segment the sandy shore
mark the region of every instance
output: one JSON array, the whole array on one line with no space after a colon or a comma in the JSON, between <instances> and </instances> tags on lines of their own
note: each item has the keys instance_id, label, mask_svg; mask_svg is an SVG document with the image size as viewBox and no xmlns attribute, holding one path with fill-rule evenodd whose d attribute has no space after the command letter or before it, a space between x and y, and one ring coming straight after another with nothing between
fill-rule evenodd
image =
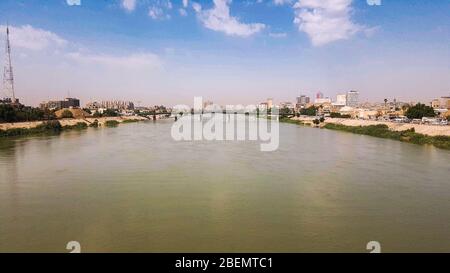
<instances>
[{"instance_id":1,"label":"sandy shore","mask_svg":"<svg viewBox=\"0 0 450 273\"><path fill-rule=\"evenodd\" d=\"M388 126L391 130L396 131L404 131L409 129L414 128L416 133L432 136L436 136L441 135L446 136L450 136L450 126L423 125L421 124L408 124L388 122L377 121L365 120L347 119L331 118L326 118L324 123L328 123L339 124L347 126L364 126L384 124ZM295 120L302 121L306 123L312 123L315 118L307 117L296 117L291 119Z\"/></svg>"},{"instance_id":2,"label":"sandy shore","mask_svg":"<svg viewBox=\"0 0 450 273\"><path fill-rule=\"evenodd\" d=\"M146 120L148 119L142 117L136 116L126 116L122 117L105 117L97 118L75 119L63 119L59 120L62 126L70 125L74 125L80 122L84 122L88 125L96 120L98 120L99 124L102 126L107 121L111 120L115 120L119 122L122 122L126 120ZM41 121L37 121L33 122L29 122L9 123L1 123L0 126L0 130L5 130L17 128L25 128L27 129L34 128L38 125L44 123Z\"/></svg>"}]
</instances>

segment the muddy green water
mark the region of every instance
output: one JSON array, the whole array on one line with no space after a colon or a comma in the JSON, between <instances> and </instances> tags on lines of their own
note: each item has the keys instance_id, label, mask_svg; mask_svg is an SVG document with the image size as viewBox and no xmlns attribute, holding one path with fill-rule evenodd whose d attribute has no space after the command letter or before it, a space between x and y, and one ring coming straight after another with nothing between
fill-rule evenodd
<instances>
[{"instance_id":1,"label":"muddy green water","mask_svg":"<svg viewBox=\"0 0 450 273\"><path fill-rule=\"evenodd\" d=\"M316 129L287 124L280 124L280 148L275 152L263 153L256 142L174 142L170 136L171 122L123 124L117 128L66 132L57 136L35 137L0 140L0 252L68 252L65 248L68 241L80 241L83 252L309 252L366 252L367 241L380 241L383 251L427 251L450 252L450 152L427 146L422 146L334 131Z\"/></svg>"}]
</instances>

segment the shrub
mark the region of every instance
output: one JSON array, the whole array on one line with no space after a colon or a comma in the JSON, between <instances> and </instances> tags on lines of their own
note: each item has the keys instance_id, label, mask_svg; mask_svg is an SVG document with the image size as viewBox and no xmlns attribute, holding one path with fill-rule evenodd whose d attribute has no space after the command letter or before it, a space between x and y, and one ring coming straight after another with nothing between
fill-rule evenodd
<instances>
[{"instance_id":1,"label":"shrub","mask_svg":"<svg viewBox=\"0 0 450 273\"><path fill-rule=\"evenodd\" d=\"M69 110L64 110L61 115L61 118L73 118L73 115L71 111Z\"/></svg>"},{"instance_id":2,"label":"shrub","mask_svg":"<svg viewBox=\"0 0 450 273\"><path fill-rule=\"evenodd\" d=\"M0 130L0 137L22 136L27 135L38 134L59 133L63 129L59 121L47 121L49 122L44 122L36 127L34 128L16 128L5 130Z\"/></svg>"},{"instance_id":3,"label":"shrub","mask_svg":"<svg viewBox=\"0 0 450 273\"><path fill-rule=\"evenodd\" d=\"M117 127L119 124L119 122L115 120L109 120L105 122L105 126L108 127Z\"/></svg>"},{"instance_id":4,"label":"shrub","mask_svg":"<svg viewBox=\"0 0 450 273\"><path fill-rule=\"evenodd\" d=\"M330 117L333 118L351 118L351 116L347 114L343 115L341 113L337 112L332 112L331 114L330 112Z\"/></svg>"},{"instance_id":5,"label":"shrub","mask_svg":"<svg viewBox=\"0 0 450 273\"><path fill-rule=\"evenodd\" d=\"M99 127L99 123L97 119L95 120L88 126L94 128L98 128Z\"/></svg>"},{"instance_id":6,"label":"shrub","mask_svg":"<svg viewBox=\"0 0 450 273\"><path fill-rule=\"evenodd\" d=\"M419 134L415 132L414 128L408 130L402 131L391 131L388 126L384 124L380 125L362 126L348 126L337 124L333 124L329 123L324 126L324 128L349 132L377 137L393 139L411 143L416 144L430 144L443 149L450 149L450 136L430 136Z\"/></svg>"},{"instance_id":7,"label":"shrub","mask_svg":"<svg viewBox=\"0 0 450 273\"><path fill-rule=\"evenodd\" d=\"M135 123L141 121L137 119L126 119L121 122L123 123Z\"/></svg>"},{"instance_id":8,"label":"shrub","mask_svg":"<svg viewBox=\"0 0 450 273\"><path fill-rule=\"evenodd\" d=\"M315 116L317 111L317 108L313 106L308 107L310 108L302 109L300 110L300 114L303 115L311 116Z\"/></svg>"},{"instance_id":9,"label":"shrub","mask_svg":"<svg viewBox=\"0 0 450 273\"><path fill-rule=\"evenodd\" d=\"M36 127L31 129L36 129L46 131L50 131L59 132L62 130L62 126L59 121L55 120L51 120L53 121L48 121L44 122Z\"/></svg>"},{"instance_id":10,"label":"shrub","mask_svg":"<svg viewBox=\"0 0 450 273\"><path fill-rule=\"evenodd\" d=\"M108 117L115 117L119 116L119 114L116 110L112 109L107 109L103 114L103 116Z\"/></svg>"},{"instance_id":11,"label":"shrub","mask_svg":"<svg viewBox=\"0 0 450 273\"><path fill-rule=\"evenodd\" d=\"M84 122L78 122L74 125L67 125L62 128L66 129L70 129L68 130L72 129L79 130L86 129L88 127L86 123Z\"/></svg>"}]
</instances>

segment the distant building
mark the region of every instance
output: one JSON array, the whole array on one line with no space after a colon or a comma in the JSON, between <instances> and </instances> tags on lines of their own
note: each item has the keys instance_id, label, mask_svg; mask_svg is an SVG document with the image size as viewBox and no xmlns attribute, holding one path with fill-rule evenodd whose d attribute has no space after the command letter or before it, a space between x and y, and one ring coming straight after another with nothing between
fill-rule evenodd
<instances>
[{"instance_id":1,"label":"distant building","mask_svg":"<svg viewBox=\"0 0 450 273\"><path fill-rule=\"evenodd\" d=\"M208 107L208 106L212 106L214 103L211 101L206 101L203 103L203 107L204 109Z\"/></svg>"},{"instance_id":2,"label":"distant building","mask_svg":"<svg viewBox=\"0 0 450 273\"><path fill-rule=\"evenodd\" d=\"M356 116L355 115L355 110L354 108L349 106L344 106L346 107L342 107L339 111L340 114L343 115L348 115L352 117Z\"/></svg>"},{"instance_id":3,"label":"distant building","mask_svg":"<svg viewBox=\"0 0 450 273\"><path fill-rule=\"evenodd\" d=\"M346 106L353 107L357 107L359 103L359 92L357 91L349 91L348 93L347 91L346 102Z\"/></svg>"},{"instance_id":4,"label":"distant building","mask_svg":"<svg viewBox=\"0 0 450 273\"><path fill-rule=\"evenodd\" d=\"M263 102L258 105L258 109L261 111L266 111L268 109L268 105L267 102Z\"/></svg>"},{"instance_id":5,"label":"distant building","mask_svg":"<svg viewBox=\"0 0 450 273\"><path fill-rule=\"evenodd\" d=\"M297 97L297 104L300 105L304 106L309 103L310 103L310 97L304 95L300 95L302 96Z\"/></svg>"},{"instance_id":6,"label":"distant building","mask_svg":"<svg viewBox=\"0 0 450 273\"><path fill-rule=\"evenodd\" d=\"M101 108L102 108L101 103L97 102L90 102L88 103L87 103L85 107L90 110L97 110Z\"/></svg>"},{"instance_id":7,"label":"distant building","mask_svg":"<svg viewBox=\"0 0 450 273\"><path fill-rule=\"evenodd\" d=\"M435 109L449 109L450 111L450 96L444 96L438 99L435 99L431 101L431 107Z\"/></svg>"},{"instance_id":8,"label":"distant building","mask_svg":"<svg viewBox=\"0 0 450 273\"><path fill-rule=\"evenodd\" d=\"M331 99L327 97L328 98L316 98L315 102L313 103L317 105L326 104L331 104Z\"/></svg>"},{"instance_id":9,"label":"distant building","mask_svg":"<svg viewBox=\"0 0 450 273\"><path fill-rule=\"evenodd\" d=\"M283 108L294 109L294 107L293 103L289 102L284 102L280 103L280 108Z\"/></svg>"},{"instance_id":10,"label":"distant building","mask_svg":"<svg viewBox=\"0 0 450 273\"><path fill-rule=\"evenodd\" d=\"M66 98L65 100L59 101L53 101L43 102L40 104L40 108L43 109L57 110L67 108L79 108L80 106L80 100L76 98Z\"/></svg>"},{"instance_id":11,"label":"distant building","mask_svg":"<svg viewBox=\"0 0 450 273\"><path fill-rule=\"evenodd\" d=\"M268 98L267 101L267 105L268 109L274 108L273 107L273 99L272 98Z\"/></svg>"},{"instance_id":12,"label":"distant building","mask_svg":"<svg viewBox=\"0 0 450 273\"><path fill-rule=\"evenodd\" d=\"M364 109L355 109L355 117L359 119L372 120L376 120L378 116L381 116L381 112L376 110Z\"/></svg>"},{"instance_id":13,"label":"distant building","mask_svg":"<svg viewBox=\"0 0 450 273\"><path fill-rule=\"evenodd\" d=\"M63 105L64 107L62 108L79 108L80 106L80 100L76 98L67 98L63 101Z\"/></svg>"},{"instance_id":14,"label":"distant building","mask_svg":"<svg viewBox=\"0 0 450 273\"><path fill-rule=\"evenodd\" d=\"M433 101L432 99L431 106L431 107L435 109L439 109L440 107L440 100L438 99L434 99Z\"/></svg>"},{"instance_id":15,"label":"distant building","mask_svg":"<svg viewBox=\"0 0 450 273\"><path fill-rule=\"evenodd\" d=\"M323 99L324 98L324 94L321 92L317 92L316 95L316 99Z\"/></svg>"},{"instance_id":16,"label":"distant building","mask_svg":"<svg viewBox=\"0 0 450 273\"><path fill-rule=\"evenodd\" d=\"M440 108L445 109L449 109L450 111L450 96L445 96L440 98Z\"/></svg>"},{"instance_id":17,"label":"distant building","mask_svg":"<svg viewBox=\"0 0 450 273\"><path fill-rule=\"evenodd\" d=\"M90 110L106 109L123 110L134 110L134 103L129 101L104 101L100 102L90 102L86 104L86 108Z\"/></svg>"},{"instance_id":18,"label":"distant building","mask_svg":"<svg viewBox=\"0 0 450 273\"><path fill-rule=\"evenodd\" d=\"M7 104L14 105L18 105L20 104L19 99L15 98L14 97L14 102L13 99L9 98L3 98L5 99L0 99L0 104Z\"/></svg>"},{"instance_id":19,"label":"distant building","mask_svg":"<svg viewBox=\"0 0 450 273\"><path fill-rule=\"evenodd\" d=\"M335 105L338 106L346 106L347 104L347 95L345 94L338 94L336 98L336 100Z\"/></svg>"}]
</instances>

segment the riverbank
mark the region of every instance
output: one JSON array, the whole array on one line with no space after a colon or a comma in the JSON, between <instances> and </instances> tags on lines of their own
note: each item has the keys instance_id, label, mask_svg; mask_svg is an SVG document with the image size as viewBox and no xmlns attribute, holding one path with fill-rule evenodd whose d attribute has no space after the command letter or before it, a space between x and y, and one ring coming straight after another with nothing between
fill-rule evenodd
<instances>
[{"instance_id":1,"label":"riverbank","mask_svg":"<svg viewBox=\"0 0 450 273\"><path fill-rule=\"evenodd\" d=\"M122 123L129 123L143 121L148 119L138 116L127 116L125 117L106 117L96 118L74 119L64 119L48 121L23 122L17 123L4 123L0 124L0 137L22 136L27 135L48 134L56 133L67 130L80 129L85 129L89 127L114 127Z\"/></svg>"},{"instance_id":2,"label":"riverbank","mask_svg":"<svg viewBox=\"0 0 450 273\"><path fill-rule=\"evenodd\" d=\"M406 124L398 124L387 122L370 121L362 120L338 119L328 118L317 127L328 129L336 130L371 136L396 140L416 144L422 145L426 144L433 145L438 148L450 150L450 126L436 126L428 125ZM293 118L291 119L284 119L279 121L301 125L313 125L314 118Z\"/></svg>"}]
</instances>

